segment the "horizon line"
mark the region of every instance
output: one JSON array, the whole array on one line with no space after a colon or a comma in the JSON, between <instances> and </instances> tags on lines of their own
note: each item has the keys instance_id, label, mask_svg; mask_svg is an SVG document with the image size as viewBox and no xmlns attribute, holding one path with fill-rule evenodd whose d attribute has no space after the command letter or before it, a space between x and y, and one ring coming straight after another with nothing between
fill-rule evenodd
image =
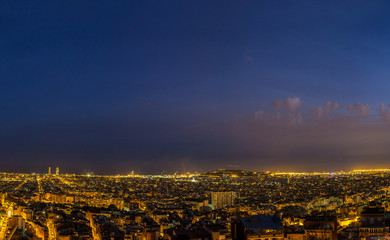
<instances>
[{"instance_id":1,"label":"horizon line","mask_svg":"<svg viewBox=\"0 0 390 240\"><path fill-rule=\"evenodd\" d=\"M195 175L200 175L214 172L223 170L228 171L241 171L253 173L255 174L260 173L267 173L277 175L303 175L307 174L314 175L334 175L349 173L356 173L363 172L361 173L378 172L390 172L390 169L386 168L362 169L344 170L330 171L281 171L277 170L272 171L268 170L262 171L253 171L241 169L232 169L220 168L215 170L199 172L195 171L193 172L179 173L177 172L169 174L168 173L152 174L138 174L130 171L130 173L126 174L93 174L93 170L89 173L80 174L74 173L61 173L57 174L53 173L51 174L39 172L32 172L28 173L24 172L0 172L0 174L20 174L37 175L56 176L63 175L86 176L108 176L117 177L154 176L180 176L182 177L188 175L194 176Z\"/></svg>"}]
</instances>

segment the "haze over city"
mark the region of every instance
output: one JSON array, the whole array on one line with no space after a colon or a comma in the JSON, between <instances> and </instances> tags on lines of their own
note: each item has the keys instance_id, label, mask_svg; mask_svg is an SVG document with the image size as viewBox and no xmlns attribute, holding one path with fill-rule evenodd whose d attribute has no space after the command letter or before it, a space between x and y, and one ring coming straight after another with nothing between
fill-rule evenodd
<instances>
[{"instance_id":1,"label":"haze over city","mask_svg":"<svg viewBox=\"0 0 390 240\"><path fill-rule=\"evenodd\" d=\"M260 171L334 171L361 168L390 168L390 127L389 66L390 18L387 1L338 1L326 2L304 1L226 1L222 2L202 1L69 1L65 2L9 1L0 3L1 29L0 99L1 103L0 170L4 172L46 172L48 167L60 167L63 172L78 173L93 171L97 174L127 174L131 171L144 174L184 172L204 172L221 168Z\"/></svg>"}]
</instances>

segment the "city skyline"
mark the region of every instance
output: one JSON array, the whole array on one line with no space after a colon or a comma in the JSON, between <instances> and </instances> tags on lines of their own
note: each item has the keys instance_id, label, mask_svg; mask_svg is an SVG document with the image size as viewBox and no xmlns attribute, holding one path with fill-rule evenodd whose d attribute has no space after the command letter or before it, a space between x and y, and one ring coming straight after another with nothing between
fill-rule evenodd
<instances>
[{"instance_id":1,"label":"city skyline","mask_svg":"<svg viewBox=\"0 0 390 240\"><path fill-rule=\"evenodd\" d=\"M2 52L0 100L3 113L0 119L0 172L43 172L51 165L53 173L58 166L66 172L82 173L91 170L98 174L125 174L131 171L147 174L205 171L224 168L264 171L333 171L360 168L390 168L390 140L389 53L390 29L389 2L350 1L323 3L308 1L289 2L253 1L220 3L207 1L137 2L51 2L33 3L16 1L0 3L3 31L0 41Z\"/></svg>"},{"instance_id":2,"label":"city skyline","mask_svg":"<svg viewBox=\"0 0 390 240\"><path fill-rule=\"evenodd\" d=\"M52 172L50 167L45 171L42 170L30 172L8 172L0 171L0 174L18 174L37 175L56 176L60 175L91 176L122 177L127 177L131 176L138 177L143 176L178 177L176 178L184 177L188 177L195 176L203 174L211 174L220 172L226 172L230 175L251 174L267 174L289 176L299 176L312 175L316 176L325 175L334 176L338 175L355 174L363 174L386 173L390 173L390 169L385 168L359 169L346 169L342 170L340 169L332 171L296 171L268 170L256 170L224 168L214 169L210 170L194 171L182 171L170 172L165 170L158 173L149 173L137 172L133 170L128 171L124 173L116 173L112 174L96 173L94 171L88 170L73 172L61 169L61 174L59 171L59 167L56 168L56 172Z\"/></svg>"},{"instance_id":3,"label":"city skyline","mask_svg":"<svg viewBox=\"0 0 390 240\"><path fill-rule=\"evenodd\" d=\"M213 238L217 240L274 239L283 240L351 240L386 239L390 237L389 224L390 202L390 169L358 170L350 172L320 173L277 173L221 170L206 173L157 176L148 176L132 173L126 176L77 175L73 174L34 174L0 173L0 239L57 240L104 240L108 239L127 240L182 240L193 239L208 240Z\"/></svg>"}]
</instances>

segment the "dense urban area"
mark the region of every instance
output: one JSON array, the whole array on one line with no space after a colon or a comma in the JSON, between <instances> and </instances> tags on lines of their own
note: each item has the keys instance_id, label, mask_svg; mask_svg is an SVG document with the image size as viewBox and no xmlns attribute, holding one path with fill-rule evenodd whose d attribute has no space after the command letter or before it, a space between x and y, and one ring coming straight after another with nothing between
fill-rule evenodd
<instances>
[{"instance_id":1,"label":"dense urban area","mask_svg":"<svg viewBox=\"0 0 390 240\"><path fill-rule=\"evenodd\" d=\"M224 240L258 239L265 240L285 239L294 240L325 239L390 239L390 170L357 170L348 172L316 173L255 172L236 170L218 170L202 174L148 175L138 175L133 172L128 175L109 176L60 174L58 167L54 174L49 167L49 173L43 174L0 173L0 239L32 239L36 240L73 239L102 239L155 240L159 239Z\"/></svg>"}]
</instances>

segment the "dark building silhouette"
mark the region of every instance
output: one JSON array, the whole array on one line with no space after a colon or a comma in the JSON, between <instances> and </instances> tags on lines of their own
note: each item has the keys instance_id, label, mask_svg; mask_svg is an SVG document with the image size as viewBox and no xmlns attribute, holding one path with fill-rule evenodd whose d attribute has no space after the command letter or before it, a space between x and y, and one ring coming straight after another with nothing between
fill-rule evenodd
<instances>
[{"instance_id":1,"label":"dark building silhouette","mask_svg":"<svg viewBox=\"0 0 390 240\"><path fill-rule=\"evenodd\" d=\"M337 240L337 218L334 216L309 216L305 218L304 226L305 234L305 239L308 240Z\"/></svg>"},{"instance_id":2,"label":"dark building silhouette","mask_svg":"<svg viewBox=\"0 0 390 240\"><path fill-rule=\"evenodd\" d=\"M359 238L364 239L366 239L371 236L380 237L385 235L385 209L379 204L374 202L370 202L368 206L364 208L360 215L360 217Z\"/></svg>"},{"instance_id":3,"label":"dark building silhouette","mask_svg":"<svg viewBox=\"0 0 390 240\"><path fill-rule=\"evenodd\" d=\"M248 216L250 217L237 218L232 220L232 240L240 240L257 239L261 240L270 239L275 240L284 238L283 226L280 220L277 216L259 215Z\"/></svg>"}]
</instances>

